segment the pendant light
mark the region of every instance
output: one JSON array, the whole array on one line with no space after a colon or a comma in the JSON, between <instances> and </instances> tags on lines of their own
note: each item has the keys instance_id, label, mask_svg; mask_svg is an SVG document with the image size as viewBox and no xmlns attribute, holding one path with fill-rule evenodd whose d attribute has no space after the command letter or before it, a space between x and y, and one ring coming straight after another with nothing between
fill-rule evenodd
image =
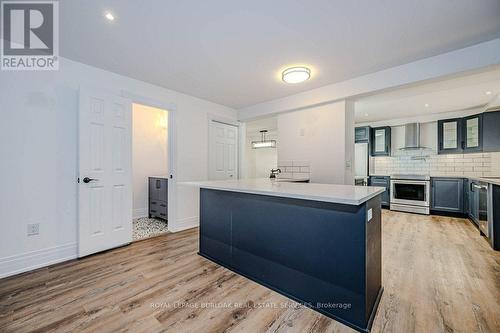
<instances>
[{"instance_id":1,"label":"pendant light","mask_svg":"<svg viewBox=\"0 0 500 333\"><path fill-rule=\"evenodd\" d=\"M276 148L276 141L274 140L266 140L266 133L269 131L265 130L262 130L260 131L261 135L261 140L259 141L252 141L252 147L253 149L266 148Z\"/></svg>"}]
</instances>

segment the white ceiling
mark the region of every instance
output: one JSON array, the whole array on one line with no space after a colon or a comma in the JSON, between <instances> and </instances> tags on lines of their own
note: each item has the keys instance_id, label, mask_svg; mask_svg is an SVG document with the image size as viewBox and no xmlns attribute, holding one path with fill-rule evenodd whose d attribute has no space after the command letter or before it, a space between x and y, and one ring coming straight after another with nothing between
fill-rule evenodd
<instances>
[{"instance_id":1,"label":"white ceiling","mask_svg":"<svg viewBox=\"0 0 500 333\"><path fill-rule=\"evenodd\" d=\"M483 106L490 102L500 91L500 67L478 73L460 76L406 87L387 92L361 98L355 101L355 121L359 123L402 118L469 109ZM487 95L488 90L491 94Z\"/></svg>"},{"instance_id":2,"label":"white ceiling","mask_svg":"<svg viewBox=\"0 0 500 333\"><path fill-rule=\"evenodd\" d=\"M500 37L500 0L381 1L351 0L317 0L307 1L273 0L234 1L150 0L134 1L112 0L87 0L83 1L60 1L60 39L61 55L68 58L232 107L239 108L274 99L467 46ZM293 86L282 83L279 78L280 69L293 64L306 64L312 66L312 78L305 83ZM117 19L110 23L102 17L105 10L111 10Z\"/></svg>"}]
</instances>

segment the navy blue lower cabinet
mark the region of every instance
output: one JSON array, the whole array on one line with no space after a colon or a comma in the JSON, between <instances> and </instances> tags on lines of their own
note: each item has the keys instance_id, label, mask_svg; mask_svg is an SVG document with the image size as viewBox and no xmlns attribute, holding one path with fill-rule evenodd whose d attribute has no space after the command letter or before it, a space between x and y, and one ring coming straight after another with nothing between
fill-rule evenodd
<instances>
[{"instance_id":1,"label":"navy blue lower cabinet","mask_svg":"<svg viewBox=\"0 0 500 333\"><path fill-rule=\"evenodd\" d=\"M382 206L387 207L391 206L390 205L390 176L370 176L369 181L369 186L385 187L386 191L381 195L381 202Z\"/></svg>"},{"instance_id":2,"label":"navy blue lower cabinet","mask_svg":"<svg viewBox=\"0 0 500 333\"><path fill-rule=\"evenodd\" d=\"M431 210L435 211L459 213L464 213L464 178L455 178L433 177L431 180Z\"/></svg>"},{"instance_id":3,"label":"navy blue lower cabinet","mask_svg":"<svg viewBox=\"0 0 500 333\"><path fill-rule=\"evenodd\" d=\"M369 332L383 289L381 283L381 195L357 206L217 190L200 189L200 245L199 254L240 274L361 332ZM367 223L367 214L370 209L373 218Z\"/></svg>"}]
</instances>

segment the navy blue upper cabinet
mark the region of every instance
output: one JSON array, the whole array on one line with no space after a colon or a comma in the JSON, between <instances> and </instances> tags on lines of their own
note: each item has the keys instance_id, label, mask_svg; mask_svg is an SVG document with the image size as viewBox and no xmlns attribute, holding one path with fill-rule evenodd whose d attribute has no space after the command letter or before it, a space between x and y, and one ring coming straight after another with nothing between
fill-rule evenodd
<instances>
[{"instance_id":1,"label":"navy blue upper cabinet","mask_svg":"<svg viewBox=\"0 0 500 333\"><path fill-rule=\"evenodd\" d=\"M371 129L371 143L372 141L371 150L371 156L391 156L391 128L388 126L385 127L376 127Z\"/></svg>"},{"instance_id":2,"label":"navy blue upper cabinet","mask_svg":"<svg viewBox=\"0 0 500 333\"><path fill-rule=\"evenodd\" d=\"M462 120L461 118L453 118L455 119L438 120L438 154L457 153L463 153L462 142L463 138L462 131L463 131Z\"/></svg>"},{"instance_id":3,"label":"navy blue upper cabinet","mask_svg":"<svg viewBox=\"0 0 500 333\"><path fill-rule=\"evenodd\" d=\"M485 135L483 125L483 113L462 118L447 119L438 121L438 153L441 154L479 152L483 151L483 138ZM494 122L488 126L490 132L495 130L490 127L494 127ZM490 142L495 140L495 133L492 137L488 136ZM500 124L500 120L498 120L497 126ZM500 130L500 128L496 127L496 131ZM500 147L500 136L498 142Z\"/></svg>"},{"instance_id":4,"label":"navy blue upper cabinet","mask_svg":"<svg viewBox=\"0 0 500 333\"><path fill-rule=\"evenodd\" d=\"M356 127L355 130L355 141L356 143L363 142L369 142L370 138L370 128L369 126L366 126L362 127Z\"/></svg>"},{"instance_id":5,"label":"navy blue upper cabinet","mask_svg":"<svg viewBox=\"0 0 500 333\"><path fill-rule=\"evenodd\" d=\"M462 135L463 133L462 146L463 152L478 152L482 151L483 131L483 118L482 114L462 118Z\"/></svg>"},{"instance_id":6,"label":"navy blue upper cabinet","mask_svg":"<svg viewBox=\"0 0 500 333\"><path fill-rule=\"evenodd\" d=\"M482 127L483 149L484 152L500 152L500 111L496 111L494 112L485 112L483 115Z\"/></svg>"}]
</instances>

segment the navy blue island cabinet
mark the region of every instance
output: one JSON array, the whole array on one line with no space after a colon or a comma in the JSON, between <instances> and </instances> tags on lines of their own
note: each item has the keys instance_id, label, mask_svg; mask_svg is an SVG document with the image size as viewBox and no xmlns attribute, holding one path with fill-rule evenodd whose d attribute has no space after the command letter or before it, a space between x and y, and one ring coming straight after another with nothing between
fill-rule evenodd
<instances>
[{"instance_id":1,"label":"navy blue island cabinet","mask_svg":"<svg viewBox=\"0 0 500 333\"><path fill-rule=\"evenodd\" d=\"M199 254L208 259L361 332L369 332L383 290L381 280L381 194L377 195L358 205L327 202L205 188L200 188L200 227Z\"/></svg>"}]
</instances>

